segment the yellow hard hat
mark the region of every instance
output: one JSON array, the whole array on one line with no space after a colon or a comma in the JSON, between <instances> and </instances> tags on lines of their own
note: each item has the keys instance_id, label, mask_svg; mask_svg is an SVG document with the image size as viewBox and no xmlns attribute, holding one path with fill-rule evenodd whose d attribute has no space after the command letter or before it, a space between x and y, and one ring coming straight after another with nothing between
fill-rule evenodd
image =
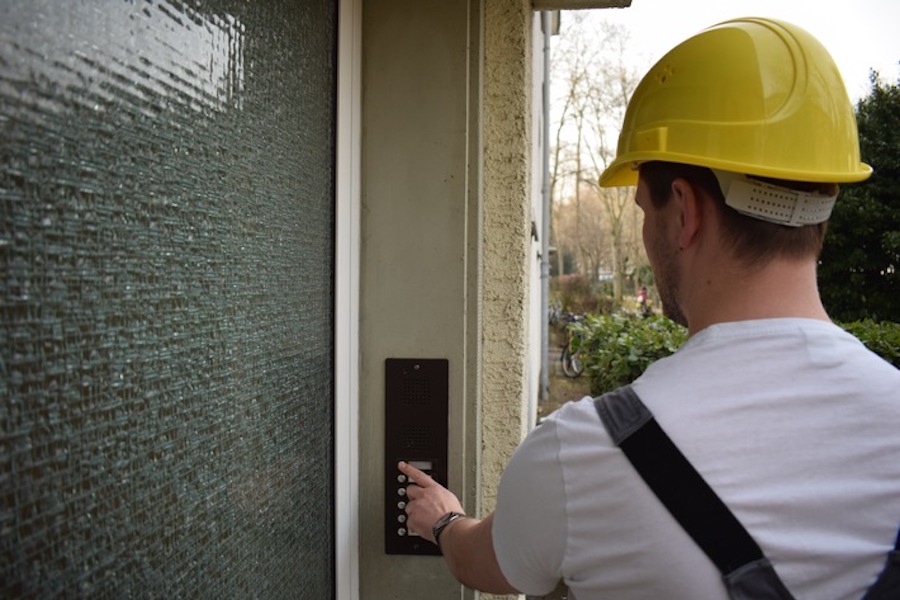
<instances>
[{"instance_id":1,"label":"yellow hard hat","mask_svg":"<svg viewBox=\"0 0 900 600\"><path fill-rule=\"evenodd\" d=\"M702 166L751 175L798 181L837 183L861 181L871 176L872 168L861 162L855 113L838 70L827 50L807 31L786 22L760 18L742 18L712 26L675 47L651 68L634 92L627 109L615 160L600 176L599 185L606 187L637 184L636 166L642 162L659 160Z\"/></svg>"}]
</instances>

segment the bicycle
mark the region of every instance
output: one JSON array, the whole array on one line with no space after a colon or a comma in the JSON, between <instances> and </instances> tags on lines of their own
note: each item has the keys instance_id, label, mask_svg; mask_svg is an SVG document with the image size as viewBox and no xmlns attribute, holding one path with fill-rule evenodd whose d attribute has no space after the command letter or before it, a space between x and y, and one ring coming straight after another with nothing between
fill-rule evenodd
<instances>
[{"instance_id":1,"label":"bicycle","mask_svg":"<svg viewBox=\"0 0 900 600\"><path fill-rule=\"evenodd\" d=\"M576 331L570 325L582 322L585 318L581 315L575 315L569 312L565 318L564 330L566 334L566 338L560 356L562 371L565 376L571 378L576 378L580 377L584 370L584 364L580 355L581 351L580 344L576 343L578 335Z\"/></svg>"}]
</instances>

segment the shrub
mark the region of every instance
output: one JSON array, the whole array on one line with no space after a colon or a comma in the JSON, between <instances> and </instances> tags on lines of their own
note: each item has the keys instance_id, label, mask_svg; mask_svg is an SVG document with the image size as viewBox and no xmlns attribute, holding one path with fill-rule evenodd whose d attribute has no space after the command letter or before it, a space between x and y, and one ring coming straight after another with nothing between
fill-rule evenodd
<instances>
[{"instance_id":1,"label":"shrub","mask_svg":"<svg viewBox=\"0 0 900 600\"><path fill-rule=\"evenodd\" d=\"M687 339L687 330L665 317L654 315L642 317L627 313L621 312L610 315L595 316L590 314L582 323L573 325L576 335L576 343L581 350L586 371L590 378L591 395L596 396L629 383L639 376L651 363L676 351Z\"/></svg>"},{"instance_id":2,"label":"shrub","mask_svg":"<svg viewBox=\"0 0 900 600\"><path fill-rule=\"evenodd\" d=\"M586 373L590 378L590 394L596 396L630 383L644 372L651 363L675 352L687 340L687 330L665 317L654 315L644 318L628 313L621 312L604 316L588 315L585 321L571 325L576 334L574 343L581 351ZM839 325L858 338L871 350L900 369L900 324L892 322L877 322L870 320L861 320Z\"/></svg>"},{"instance_id":3,"label":"shrub","mask_svg":"<svg viewBox=\"0 0 900 600\"><path fill-rule=\"evenodd\" d=\"M591 290L590 282L583 276L576 274L569 274L554 279L551 283L551 287L554 288L555 296L561 306L563 311L581 314L588 312L593 312L594 306L594 295Z\"/></svg>"},{"instance_id":4,"label":"shrub","mask_svg":"<svg viewBox=\"0 0 900 600\"><path fill-rule=\"evenodd\" d=\"M611 311L613 302L611 298L607 298L594 289L588 278L578 274L569 274L551 279L551 294L554 301L560 307L561 311L579 314L605 314Z\"/></svg>"},{"instance_id":5,"label":"shrub","mask_svg":"<svg viewBox=\"0 0 900 600\"><path fill-rule=\"evenodd\" d=\"M846 330L858 338L867 347L890 363L895 367L900 368L900 323L890 322L878 322L868 319L839 324Z\"/></svg>"}]
</instances>

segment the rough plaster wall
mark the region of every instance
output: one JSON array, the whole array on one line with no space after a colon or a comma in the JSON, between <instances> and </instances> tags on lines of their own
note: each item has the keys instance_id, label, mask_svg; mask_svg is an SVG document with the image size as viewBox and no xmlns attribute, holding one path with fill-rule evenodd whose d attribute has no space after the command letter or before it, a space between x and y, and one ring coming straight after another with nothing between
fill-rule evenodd
<instances>
[{"instance_id":1,"label":"rough plaster wall","mask_svg":"<svg viewBox=\"0 0 900 600\"><path fill-rule=\"evenodd\" d=\"M485 514L494 508L500 475L527 428L528 293L530 256L530 159L531 149L531 5L524 0L486 0L484 7L484 73L483 106L484 179L483 189L483 337L482 406L482 482L481 509Z\"/></svg>"}]
</instances>

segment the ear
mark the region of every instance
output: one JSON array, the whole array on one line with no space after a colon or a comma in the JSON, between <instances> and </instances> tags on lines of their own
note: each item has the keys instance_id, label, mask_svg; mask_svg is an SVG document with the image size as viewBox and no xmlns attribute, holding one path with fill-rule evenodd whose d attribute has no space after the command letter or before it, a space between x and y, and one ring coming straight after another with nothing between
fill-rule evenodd
<instances>
[{"instance_id":1,"label":"ear","mask_svg":"<svg viewBox=\"0 0 900 600\"><path fill-rule=\"evenodd\" d=\"M701 199L691 184L683 178L675 178L672 183L672 197L679 211L680 219L678 237L679 247L683 249L688 247L696 241L703 221L702 216Z\"/></svg>"}]
</instances>

